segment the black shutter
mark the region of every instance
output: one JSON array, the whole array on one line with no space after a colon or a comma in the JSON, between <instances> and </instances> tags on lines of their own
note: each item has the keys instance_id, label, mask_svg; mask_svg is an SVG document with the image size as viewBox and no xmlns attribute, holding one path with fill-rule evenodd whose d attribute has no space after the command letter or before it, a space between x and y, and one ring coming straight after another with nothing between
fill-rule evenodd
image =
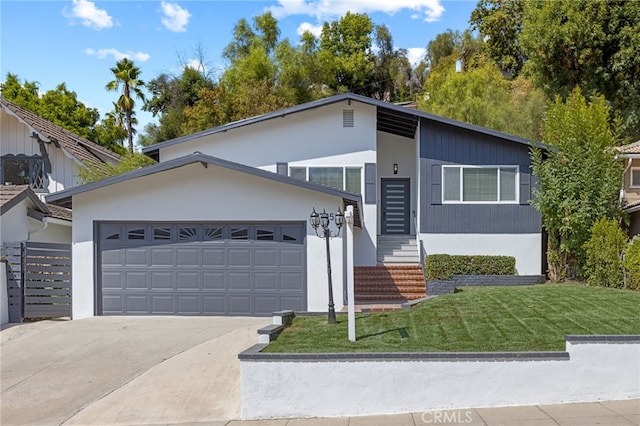
<instances>
[{"instance_id":1,"label":"black shutter","mask_svg":"<svg viewBox=\"0 0 640 426\"><path fill-rule=\"evenodd\" d=\"M441 180L442 176L440 164L431 164L431 177L430 175L431 182L431 205L437 205L442 204L442 188Z\"/></svg>"}]
</instances>

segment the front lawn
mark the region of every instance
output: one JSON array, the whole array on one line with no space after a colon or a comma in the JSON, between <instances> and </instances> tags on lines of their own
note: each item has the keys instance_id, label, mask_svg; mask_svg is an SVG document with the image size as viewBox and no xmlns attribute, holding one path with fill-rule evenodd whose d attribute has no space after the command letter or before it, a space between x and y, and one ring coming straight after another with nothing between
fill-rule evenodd
<instances>
[{"instance_id":1,"label":"front lawn","mask_svg":"<svg viewBox=\"0 0 640 426\"><path fill-rule=\"evenodd\" d=\"M266 348L264 352L419 352L462 351L466 352L493 351L565 351L565 334L589 335L602 334L640 334L640 292L586 286L579 284L546 284L537 286L515 287L476 287L428 300L409 310L356 315L356 343L349 342L347 336L347 315L338 315L338 325L328 325L326 315L297 317L291 326Z\"/></svg>"}]
</instances>

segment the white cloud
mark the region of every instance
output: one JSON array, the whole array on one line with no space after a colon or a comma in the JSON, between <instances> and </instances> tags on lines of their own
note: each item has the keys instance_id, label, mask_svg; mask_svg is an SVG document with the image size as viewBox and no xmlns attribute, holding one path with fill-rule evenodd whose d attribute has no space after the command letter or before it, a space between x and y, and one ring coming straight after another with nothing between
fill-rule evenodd
<instances>
[{"instance_id":1,"label":"white cloud","mask_svg":"<svg viewBox=\"0 0 640 426\"><path fill-rule=\"evenodd\" d=\"M424 21L429 22L433 22L439 20L445 9L442 5L440 0L369 0L365 1L361 0L278 0L278 5L267 8L277 18L281 18L293 15L307 15L315 17L319 20L324 20L331 17L342 16L347 12L358 13L370 13L381 12L392 15L402 10L407 9L414 11L420 16L424 17Z\"/></svg>"},{"instance_id":2,"label":"white cloud","mask_svg":"<svg viewBox=\"0 0 640 426\"><path fill-rule=\"evenodd\" d=\"M407 56L410 63L414 66L418 64L421 60L423 60L426 54L426 48L416 47L412 48L408 48L407 51Z\"/></svg>"},{"instance_id":3,"label":"white cloud","mask_svg":"<svg viewBox=\"0 0 640 426\"><path fill-rule=\"evenodd\" d=\"M65 8L64 15L72 20L79 19L84 26L98 30L113 27L113 22L112 17L103 9L98 9L93 2L86 0L72 0L73 5L70 11Z\"/></svg>"},{"instance_id":4,"label":"white cloud","mask_svg":"<svg viewBox=\"0 0 640 426\"><path fill-rule=\"evenodd\" d=\"M149 54L141 52L131 52L133 51L122 52L115 48L97 49L97 50L88 47L85 51L86 55L95 56L100 59L104 59L111 56L118 61L125 58L142 62L146 61L150 58Z\"/></svg>"},{"instance_id":5,"label":"white cloud","mask_svg":"<svg viewBox=\"0 0 640 426\"><path fill-rule=\"evenodd\" d=\"M184 66L184 68L190 68L199 72L204 73L206 72L206 68L204 64L198 59L190 59Z\"/></svg>"},{"instance_id":6,"label":"white cloud","mask_svg":"<svg viewBox=\"0 0 640 426\"><path fill-rule=\"evenodd\" d=\"M162 24L169 30L175 32L185 32L191 15L188 10L181 7L177 4L162 1L161 6L164 16L161 20Z\"/></svg>"},{"instance_id":7,"label":"white cloud","mask_svg":"<svg viewBox=\"0 0 640 426\"><path fill-rule=\"evenodd\" d=\"M298 26L297 31L298 36L302 36L305 32L309 32L315 36L316 37L320 37L323 26L321 25L313 25L307 22L304 22Z\"/></svg>"}]
</instances>

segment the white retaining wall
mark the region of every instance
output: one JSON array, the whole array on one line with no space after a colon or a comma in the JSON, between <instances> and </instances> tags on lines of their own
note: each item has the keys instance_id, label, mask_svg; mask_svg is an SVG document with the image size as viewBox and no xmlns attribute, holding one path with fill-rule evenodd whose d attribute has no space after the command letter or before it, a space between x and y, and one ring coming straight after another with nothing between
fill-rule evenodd
<instances>
[{"instance_id":1,"label":"white retaining wall","mask_svg":"<svg viewBox=\"0 0 640 426\"><path fill-rule=\"evenodd\" d=\"M330 354L313 359L296 359L296 355L278 358L277 354L260 359L263 354L241 355L241 406L243 419L350 416L415 412L434 410L564 403L638 398L640 394L640 335L633 340L622 342L606 342L606 338L597 342L567 341L568 359L550 354L546 360L542 352L540 357L519 359L516 352L503 359L481 358L442 360L412 358L402 359L340 359Z\"/></svg>"}]
</instances>

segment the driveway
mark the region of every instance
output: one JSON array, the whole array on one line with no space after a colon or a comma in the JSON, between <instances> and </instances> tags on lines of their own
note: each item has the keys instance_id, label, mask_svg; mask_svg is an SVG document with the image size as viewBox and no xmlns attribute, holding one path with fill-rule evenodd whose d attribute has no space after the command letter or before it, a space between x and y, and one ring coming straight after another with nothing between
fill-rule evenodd
<instances>
[{"instance_id":1,"label":"driveway","mask_svg":"<svg viewBox=\"0 0 640 426\"><path fill-rule=\"evenodd\" d=\"M239 364L236 354L257 342L257 329L269 323L269 318L213 317L97 317L71 321L44 321L13 326L0 331L1 380L1 422L3 426L18 425L127 425L199 422L214 422L239 418Z\"/></svg>"}]
</instances>

